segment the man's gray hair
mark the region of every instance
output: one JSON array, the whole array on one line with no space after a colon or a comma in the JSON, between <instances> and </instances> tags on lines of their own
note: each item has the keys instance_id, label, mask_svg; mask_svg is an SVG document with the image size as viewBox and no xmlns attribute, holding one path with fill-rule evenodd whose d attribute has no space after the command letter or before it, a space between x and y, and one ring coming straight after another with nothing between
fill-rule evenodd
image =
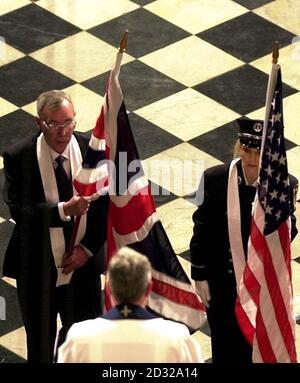
<instances>
[{"instance_id":1,"label":"man's gray hair","mask_svg":"<svg viewBox=\"0 0 300 383\"><path fill-rule=\"evenodd\" d=\"M71 99L70 95L69 95L63 91L59 90L51 90L49 91L44 92L38 97L37 102L37 113L40 118L44 118L43 112L45 107L49 107L47 108L52 111L57 109L60 107L64 100L68 101L73 105L72 99Z\"/></svg>"},{"instance_id":2,"label":"man's gray hair","mask_svg":"<svg viewBox=\"0 0 300 383\"><path fill-rule=\"evenodd\" d=\"M111 292L113 296L118 303L135 303L144 295L151 279L151 265L147 257L127 247L121 247L112 258L109 264L108 271L108 278Z\"/></svg>"}]
</instances>

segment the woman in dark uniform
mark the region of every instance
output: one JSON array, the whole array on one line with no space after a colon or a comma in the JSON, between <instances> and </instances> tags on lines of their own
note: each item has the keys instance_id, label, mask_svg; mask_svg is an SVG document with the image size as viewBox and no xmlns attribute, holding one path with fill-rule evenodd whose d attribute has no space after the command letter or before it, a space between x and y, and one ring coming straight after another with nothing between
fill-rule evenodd
<instances>
[{"instance_id":1,"label":"woman in dark uniform","mask_svg":"<svg viewBox=\"0 0 300 383\"><path fill-rule=\"evenodd\" d=\"M240 252L245 260L247 253L248 238L250 233L252 205L256 191L256 184L258 176L263 121L242 118L237 120L239 127L238 140L235 147L236 157L240 157L230 163L216 166L205 171L200 183L200 187L204 187L204 199L193 215L194 230L190 245L191 261L191 276L195 281L196 289L207 309L207 314L211 332L212 358L214 363L252 363L252 349L240 330L235 314L235 305L237 296L236 279L239 280L238 268L233 266L232 250L233 242L241 243ZM297 233L295 223L293 195L291 198L292 240ZM296 178L290 175L291 195L297 184ZM240 241L235 238L239 232Z\"/></svg>"}]
</instances>

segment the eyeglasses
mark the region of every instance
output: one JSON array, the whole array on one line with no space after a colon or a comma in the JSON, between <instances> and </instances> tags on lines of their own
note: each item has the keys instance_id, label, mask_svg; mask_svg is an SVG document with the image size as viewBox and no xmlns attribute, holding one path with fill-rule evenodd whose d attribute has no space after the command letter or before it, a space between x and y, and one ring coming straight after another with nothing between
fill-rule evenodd
<instances>
[{"instance_id":1,"label":"eyeglasses","mask_svg":"<svg viewBox=\"0 0 300 383\"><path fill-rule=\"evenodd\" d=\"M67 120L67 121L63 123L51 122L47 123L44 121L42 121L42 122L46 128L51 129L49 130L54 130L60 128L58 127L67 128L74 128L76 125L76 120L72 119L71 120Z\"/></svg>"}]
</instances>

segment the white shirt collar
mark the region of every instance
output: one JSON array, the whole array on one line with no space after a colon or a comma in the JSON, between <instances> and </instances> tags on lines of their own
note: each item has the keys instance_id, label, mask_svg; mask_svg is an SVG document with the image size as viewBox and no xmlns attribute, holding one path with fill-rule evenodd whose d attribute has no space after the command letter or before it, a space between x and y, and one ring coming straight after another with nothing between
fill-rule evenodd
<instances>
[{"instance_id":1,"label":"white shirt collar","mask_svg":"<svg viewBox=\"0 0 300 383\"><path fill-rule=\"evenodd\" d=\"M246 174L244 170L244 166L242 161L241 160L243 175L246 186L251 186L256 187L258 180L257 178L252 184L251 183L250 185L247 179Z\"/></svg>"},{"instance_id":2,"label":"white shirt collar","mask_svg":"<svg viewBox=\"0 0 300 383\"><path fill-rule=\"evenodd\" d=\"M52 161L54 164L56 163L55 160L59 155L62 155L64 158L69 160L70 158L70 142L65 149L63 153L58 153L55 151L47 144Z\"/></svg>"}]
</instances>

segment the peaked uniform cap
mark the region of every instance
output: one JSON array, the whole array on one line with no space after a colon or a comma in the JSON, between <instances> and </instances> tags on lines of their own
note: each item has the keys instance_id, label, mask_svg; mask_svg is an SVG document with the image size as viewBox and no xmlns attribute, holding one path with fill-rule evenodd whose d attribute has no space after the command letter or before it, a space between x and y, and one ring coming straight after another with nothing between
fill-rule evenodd
<instances>
[{"instance_id":1,"label":"peaked uniform cap","mask_svg":"<svg viewBox=\"0 0 300 383\"><path fill-rule=\"evenodd\" d=\"M246 118L239 118L238 120L237 118L238 128L238 137L240 141L241 144L245 147L258 149L258 151L261 147L261 144L263 128L263 120L254 120Z\"/></svg>"}]
</instances>

